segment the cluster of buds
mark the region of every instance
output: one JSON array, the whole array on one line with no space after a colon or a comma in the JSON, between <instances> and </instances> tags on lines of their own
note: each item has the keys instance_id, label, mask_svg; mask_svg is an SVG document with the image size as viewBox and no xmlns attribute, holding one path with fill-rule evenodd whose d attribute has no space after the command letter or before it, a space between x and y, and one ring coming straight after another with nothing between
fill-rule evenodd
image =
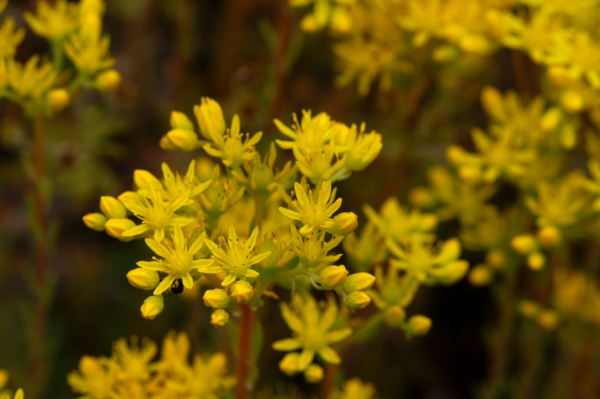
<instances>
[{"instance_id":1,"label":"cluster of buds","mask_svg":"<svg viewBox=\"0 0 600 399\"><path fill-rule=\"evenodd\" d=\"M215 326L223 326L227 324L229 320L229 315L227 311L230 304L231 299L235 300L238 304L245 304L250 302L254 294L254 290L251 284L244 280L240 280L229 286L224 289L213 289L205 291L203 298L204 303L206 306L214 309L211 318L211 323Z\"/></svg>"}]
</instances>

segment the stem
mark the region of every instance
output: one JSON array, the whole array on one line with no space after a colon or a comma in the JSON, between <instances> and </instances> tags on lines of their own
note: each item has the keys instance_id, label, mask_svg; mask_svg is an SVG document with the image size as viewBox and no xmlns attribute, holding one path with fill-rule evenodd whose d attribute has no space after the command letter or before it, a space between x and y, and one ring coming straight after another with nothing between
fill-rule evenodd
<instances>
[{"instance_id":1,"label":"stem","mask_svg":"<svg viewBox=\"0 0 600 399\"><path fill-rule=\"evenodd\" d=\"M236 399L248 399L250 396L250 391L251 387L248 384L249 367L250 367L252 361L251 356L251 350L252 336L255 313L248 304L241 304L240 308L242 312L239 324L238 351L236 370L237 383L235 393Z\"/></svg>"},{"instance_id":2,"label":"stem","mask_svg":"<svg viewBox=\"0 0 600 399\"><path fill-rule=\"evenodd\" d=\"M36 296L33 311L34 316L29 334L30 344L32 352L29 361L29 368L35 385L34 390L39 393L45 380L47 367L47 359L45 347L45 341L49 301L47 297L48 285L49 250L47 233L48 227L46 197L44 191L44 186L46 177L45 164L45 133L43 116L38 115L33 118L34 131L33 138L33 158L34 168L33 195L34 201L33 230L38 234L34 234L35 258L35 290Z\"/></svg>"},{"instance_id":3,"label":"stem","mask_svg":"<svg viewBox=\"0 0 600 399\"><path fill-rule=\"evenodd\" d=\"M321 391L321 398L326 399L330 398L330 397L335 385L335 379L339 366L335 364L330 364L328 363L325 368L325 375Z\"/></svg>"}]
</instances>

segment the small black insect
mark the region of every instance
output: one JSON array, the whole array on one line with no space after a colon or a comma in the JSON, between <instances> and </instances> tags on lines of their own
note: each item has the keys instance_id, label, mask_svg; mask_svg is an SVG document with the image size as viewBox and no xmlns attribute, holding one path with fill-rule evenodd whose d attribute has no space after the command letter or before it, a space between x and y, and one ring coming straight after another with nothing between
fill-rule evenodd
<instances>
[{"instance_id":1,"label":"small black insect","mask_svg":"<svg viewBox=\"0 0 600 399\"><path fill-rule=\"evenodd\" d=\"M171 292L174 294L181 294L183 291L184 287L182 281L182 279L178 279L174 281L171 287Z\"/></svg>"}]
</instances>

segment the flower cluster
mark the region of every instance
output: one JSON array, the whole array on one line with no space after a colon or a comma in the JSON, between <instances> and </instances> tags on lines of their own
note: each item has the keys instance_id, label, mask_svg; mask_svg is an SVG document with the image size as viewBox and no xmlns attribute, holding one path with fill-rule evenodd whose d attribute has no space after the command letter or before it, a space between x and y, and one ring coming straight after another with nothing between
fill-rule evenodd
<instances>
[{"instance_id":1,"label":"flower cluster","mask_svg":"<svg viewBox=\"0 0 600 399\"><path fill-rule=\"evenodd\" d=\"M170 332L164 339L160 358L156 361L157 347L152 341L145 339L140 342L135 336L129 345L125 339L121 339L114 343L111 357L99 357L83 356L79 364L79 369L70 373L68 377L69 384L75 392L81 394L80 398L95 399L113 398L117 399L144 398L170 398L211 399L221 397L236 384L235 377L227 375L227 358L222 352L211 355L195 355L192 362L189 361L190 343L186 334Z\"/></svg>"},{"instance_id":2,"label":"flower cluster","mask_svg":"<svg viewBox=\"0 0 600 399\"><path fill-rule=\"evenodd\" d=\"M36 54L23 64L16 60L17 50L25 35L25 28L15 29L15 21L9 17L5 18L0 28L0 99L7 99L19 104L29 115L54 113L68 106L74 93L82 86L105 92L113 91L119 86L121 79L119 73L111 69L115 62L109 53L110 39L102 33L102 18L105 6L103 0L83 0L79 3L72 3L65 0L58 0L52 5L44 1L39 1L36 13L25 12L24 18L32 32L48 41L52 50L51 62L47 57ZM0 15L6 7L9 0L1 0L0 5ZM73 74L71 66L67 65L66 57L75 70ZM64 78L68 75L72 75L71 80Z\"/></svg>"}]
</instances>

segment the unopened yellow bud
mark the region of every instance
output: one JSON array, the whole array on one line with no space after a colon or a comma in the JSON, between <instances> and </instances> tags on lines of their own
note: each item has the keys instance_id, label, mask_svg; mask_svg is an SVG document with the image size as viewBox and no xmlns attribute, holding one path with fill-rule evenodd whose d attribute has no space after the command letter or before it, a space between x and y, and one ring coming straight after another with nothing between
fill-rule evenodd
<instances>
[{"instance_id":1,"label":"unopened yellow bud","mask_svg":"<svg viewBox=\"0 0 600 399\"><path fill-rule=\"evenodd\" d=\"M162 136L159 142L159 146L164 150L171 151L177 151L178 149L168 140L167 135L163 135L165 136Z\"/></svg>"},{"instance_id":2,"label":"unopened yellow bud","mask_svg":"<svg viewBox=\"0 0 600 399\"><path fill-rule=\"evenodd\" d=\"M84 355L81 359L79 363L79 369L83 375L88 377L100 375L103 371L102 365L100 363L99 359L91 356Z\"/></svg>"},{"instance_id":3,"label":"unopened yellow bud","mask_svg":"<svg viewBox=\"0 0 600 399\"><path fill-rule=\"evenodd\" d=\"M535 237L529 234L525 234L514 237L511 241L511 247L516 251L521 254L526 255L536 250L538 246Z\"/></svg>"},{"instance_id":4,"label":"unopened yellow bud","mask_svg":"<svg viewBox=\"0 0 600 399\"><path fill-rule=\"evenodd\" d=\"M164 308L164 301L161 295L153 295L146 299L141 307L141 311L142 315L145 319L152 320L162 312Z\"/></svg>"},{"instance_id":5,"label":"unopened yellow bud","mask_svg":"<svg viewBox=\"0 0 600 399\"><path fill-rule=\"evenodd\" d=\"M321 272L319 278L319 282L324 289L334 289L341 286L345 283L348 273L344 265L338 266L329 266L324 268Z\"/></svg>"},{"instance_id":6,"label":"unopened yellow bud","mask_svg":"<svg viewBox=\"0 0 600 399\"><path fill-rule=\"evenodd\" d=\"M564 67L557 66L553 66L548 69L548 77L554 86L558 87L562 87L566 85L569 81L569 74L568 70Z\"/></svg>"},{"instance_id":7,"label":"unopened yellow bud","mask_svg":"<svg viewBox=\"0 0 600 399\"><path fill-rule=\"evenodd\" d=\"M91 213L84 216L83 220L86 226L96 231L104 231L107 220L106 216L100 213Z\"/></svg>"},{"instance_id":8,"label":"unopened yellow bud","mask_svg":"<svg viewBox=\"0 0 600 399\"><path fill-rule=\"evenodd\" d=\"M469 263L464 260L455 260L457 261L452 261L436 269L434 269L429 272L431 276L435 278L439 283L448 285L453 284L465 276L469 268Z\"/></svg>"},{"instance_id":9,"label":"unopened yellow bud","mask_svg":"<svg viewBox=\"0 0 600 399\"><path fill-rule=\"evenodd\" d=\"M108 220L105 225L105 227L107 234L113 237L125 242L133 240L136 236L132 236L124 237L122 234L123 232L132 228L137 225L130 219L122 218L117 219L113 218Z\"/></svg>"},{"instance_id":10,"label":"unopened yellow bud","mask_svg":"<svg viewBox=\"0 0 600 399\"><path fill-rule=\"evenodd\" d=\"M481 265L476 265L478 266L473 267L469 274L468 278L470 283L475 286L483 286L487 285L491 281L492 275L490 269L485 266Z\"/></svg>"},{"instance_id":11,"label":"unopened yellow bud","mask_svg":"<svg viewBox=\"0 0 600 399\"><path fill-rule=\"evenodd\" d=\"M175 129L170 131L166 134L166 138L173 148L177 150L189 152L195 150L197 146L198 142L198 137L196 133L191 130L179 129Z\"/></svg>"},{"instance_id":12,"label":"unopened yellow bud","mask_svg":"<svg viewBox=\"0 0 600 399\"><path fill-rule=\"evenodd\" d=\"M482 173L481 169L477 167L473 166L463 166L458 169L458 172L460 179L468 183L473 184L477 183L481 181Z\"/></svg>"},{"instance_id":13,"label":"unopened yellow bud","mask_svg":"<svg viewBox=\"0 0 600 399\"><path fill-rule=\"evenodd\" d=\"M280 370L289 376L293 376L294 374L298 373L298 369L299 353L293 352L285 355L283 359L279 362L279 366Z\"/></svg>"},{"instance_id":14,"label":"unopened yellow bud","mask_svg":"<svg viewBox=\"0 0 600 399\"><path fill-rule=\"evenodd\" d=\"M557 128L562 119L562 113L559 107L554 107L546 112L542 117L540 121L540 126L544 132L549 132Z\"/></svg>"},{"instance_id":15,"label":"unopened yellow bud","mask_svg":"<svg viewBox=\"0 0 600 399\"><path fill-rule=\"evenodd\" d=\"M203 298L204 304L208 307L217 308L215 309L223 308L227 308L229 304L229 297L227 293L222 289L215 289L211 290L207 290L204 294Z\"/></svg>"},{"instance_id":16,"label":"unopened yellow bud","mask_svg":"<svg viewBox=\"0 0 600 399\"><path fill-rule=\"evenodd\" d=\"M308 383L318 383L322 380L323 380L324 375L324 371L322 367L316 364L312 364L305 370L304 375L305 378Z\"/></svg>"},{"instance_id":17,"label":"unopened yellow bud","mask_svg":"<svg viewBox=\"0 0 600 399\"><path fill-rule=\"evenodd\" d=\"M408 328L409 332L413 335L417 335L418 336L427 334L430 329L432 325L431 319L425 316L421 315L415 315L409 318L408 324Z\"/></svg>"},{"instance_id":18,"label":"unopened yellow bud","mask_svg":"<svg viewBox=\"0 0 600 399\"><path fill-rule=\"evenodd\" d=\"M534 252L527 257L527 263L529 267L533 270L538 270L542 269L545 265L546 261L545 256L540 252Z\"/></svg>"},{"instance_id":19,"label":"unopened yellow bud","mask_svg":"<svg viewBox=\"0 0 600 399\"><path fill-rule=\"evenodd\" d=\"M100 208L103 213L110 219L120 219L125 218L127 214L127 210L123 204L117 199L111 196L102 196L100 200Z\"/></svg>"},{"instance_id":20,"label":"unopened yellow bud","mask_svg":"<svg viewBox=\"0 0 600 399\"><path fill-rule=\"evenodd\" d=\"M466 151L462 147L455 145L451 145L446 148L446 157L448 160L448 162L454 165L459 165L464 158ZM429 173L429 179L433 181L435 185L440 186L447 185L450 181L450 177L446 171L441 168L432 168Z\"/></svg>"},{"instance_id":21,"label":"unopened yellow bud","mask_svg":"<svg viewBox=\"0 0 600 399\"><path fill-rule=\"evenodd\" d=\"M126 275L129 282L132 286L145 290L152 290L156 288L160 282L160 278L158 272L142 268L138 268L130 271Z\"/></svg>"},{"instance_id":22,"label":"unopened yellow bud","mask_svg":"<svg viewBox=\"0 0 600 399\"><path fill-rule=\"evenodd\" d=\"M581 111L584 106L584 101L580 94L573 90L567 90L562 94L561 99L561 103L567 112L574 113Z\"/></svg>"},{"instance_id":23,"label":"unopened yellow bud","mask_svg":"<svg viewBox=\"0 0 600 399\"><path fill-rule=\"evenodd\" d=\"M120 85L122 81L121 75L116 71L111 69L101 73L97 76L95 82L97 87L101 92L108 93L115 91Z\"/></svg>"},{"instance_id":24,"label":"unopened yellow bud","mask_svg":"<svg viewBox=\"0 0 600 399\"><path fill-rule=\"evenodd\" d=\"M355 291L365 291L371 288L375 281L375 277L368 273L362 272L353 274L347 277L345 282L342 287L345 292L349 294Z\"/></svg>"},{"instance_id":25,"label":"unopened yellow bud","mask_svg":"<svg viewBox=\"0 0 600 399\"><path fill-rule=\"evenodd\" d=\"M246 281L240 280L233 284L231 291L231 296L235 298L238 303L247 303L253 296L254 291L252 285Z\"/></svg>"},{"instance_id":26,"label":"unopened yellow bud","mask_svg":"<svg viewBox=\"0 0 600 399\"><path fill-rule=\"evenodd\" d=\"M406 317L406 313L402 307L396 305L387 309L385 317L385 320L388 325L392 327L398 327L402 324Z\"/></svg>"},{"instance_id":27,"label":"unopened yellow bud","mask_svg":"<svg viewBox=\"0 0 600 399\"><path fill-rule=\"evenodd\" d=\"M212 324L217 327L221 327L226 325L228 323L229 319L229 315L226 310L220 309L216 309L211 315L211 324Z\"/></svg>"},{"instance_id":28,"label":"unopened yellow bud","mask_svg":"<svg viewBox=\"0 0 600 399\"><path fill-rule=\"evenodd\" d=\"M481 99L483 106L488 114L497 120L504 120L505 116L504 111L503 101L501 93L495 88L488 86L483 89L481 96Z\"/></svg>"},{"instance_id":29,"label":"unopened yellow bud","mask_svg":"<svg viewBox=\"0 0 600 399\"><path fill-rule=\"evenodd\" d=\"M348 33L352 26L352 17L345 8L341 7L335 7L331 14L330 26L333 31L341 33Z\"/></svg>"},{"instance_id":30,"label":"unopened yellow bud","mask_svg":"<svg viewBox=\"0 0 600 399\"><path fill-rule=\"evenodd\" d=\"M131 191L126 191L119 195L118 198L119 202L120 202L126 206L127 209L127 203L135 203L141 200L141 195L135 192Z\"/></svg>"},{"instance_id":31,"label":"unopened yellow bud","mask_svg":"<svg viewBox=\"0 0 600 399\"><path fill-rule=\"evenodd\" d=\"M334 221L335 225L331 233L337 235L342 235L344 236L349 234L357 228L358 224L357 219L357 215L352 212L344 212L334 217Z\"/></svg>"},{"instance_id":32,"label":"unopened yellow bud","mask_svg":"<svg viewBox=\"0 0 600 399\"><path fill-rule=\"evenodd\" d=\"M172 111L170 118L170 124L172 129L181 129L194 131L194 126L192 122L184 113L176 111Z\"/></svg>"},{"instance_id":33,"label":"unopened yellow bud","mask_svg":"<svg viewBox=\"0 0 600 399\"><path fill-rule=\"evenodd\" d=\"M202 136L209 140L213 140L212 135L221 136L225 133L226 126L222 110L219 104L215 101L209 98L201 98L201 106L195 106L194 110L200 129Z\"/></svg>"},{"instance_id":34,"label":"unopened yellow bud","mask_svg":"<svg viewBox=\"0 0 600 399\"><path fill-rule=\"evenodd\" d=\"M53 111L59 111L67 107L70 103L70 96L68 92L64 89L54 89L49 92L47 99L48 104Z\"/></svg>"},{"instance_id":35,"label":"unopened yellow bud","mask_svg":"<svg viewBox=\"0 0 600 399\"><path fill-rule=\"evenodd\" d=\"M351 292L345 300L346 305L351 309L356 310L362 309L369 305L371 301L371 299L368 294L363 291L355 291Z\"/></svg>"},{"instance_id":36,"label":"unopened yellow bud","mask_svg":"<svg viewBox=\"0 0 600 399\"><path fill-rule=\"evenodd\" d=\"M487 253L486 258L486 263L490 266L495 269L499 269L503 267L505 263L505 256L503 251L501 250L492 250Z\"/></svg>"},{"instance_id":37,"label":"unopened yellow bud","mask_svg":"<svg viewBox=\"0 0 600 399\"><path fill-rule=\"evenodd\" d=\"M135 170L133 175L134 185L140 189L149 189L152 187L156 188L160 188L162 185L159 179L157 178L151 173L145 170Z\"/></svg>"},{"instance_id":38,"label":"unopened yellow bud","mask_svg":"<svg viewBox=\"0 0 600 399\"><path fill-rule=\"evenodd\" d=\"M538 314L537 320L538 324L543 328L547 330L551 330L555 329L559 321L558 316L555 311L549 310L544 310Z\"/></svg>"},{"instance_id":39,"label":"unopened yellow bud","mask_svg":"<svg viewBox=\"0 0 600 399\"><path fill-rule=\"evenodd\" d=\"M309 33L315 32L319 29L319 25L314 15L312 14L307 14L300 22L300 26L303 31Z\"/></svg>"},{"instance_id":40,"label":"unopened yellow bud","mask_svg":"<svg viewBox=\"0 0 600 399\"><path fill-rule=\"evenodd\" d=\"M524 316L528 318L532 318L538 315L540 311L540 306L536 303L532 301L528 300L521 300L518 305L518 309L520 313Z\"/></svg>"},{"instance_id":41,"label":"unopened yellow bud","mask_svg":"<svg viewBox=\"0 0 600 399\"><path fill-rule=\"evenodd\" d=\"M539 230L537 235L540 242L543 246L548 247L553 247L560 243L562 236L560 230L553 226L546 226Z\"/></svg>"},{"instance_id":42,"label":"unopened yellow bud","mask_svg":"<svg viewBox=\"0 0 600 399\"><path fill-rule=\"evenodd\" d=\"M424 187L418 187L410 191L409 196L409 202L415 206L419 208L429 208L434 205L435 199L432 194L430 190Z\"/></svg>"}]
</instances>

